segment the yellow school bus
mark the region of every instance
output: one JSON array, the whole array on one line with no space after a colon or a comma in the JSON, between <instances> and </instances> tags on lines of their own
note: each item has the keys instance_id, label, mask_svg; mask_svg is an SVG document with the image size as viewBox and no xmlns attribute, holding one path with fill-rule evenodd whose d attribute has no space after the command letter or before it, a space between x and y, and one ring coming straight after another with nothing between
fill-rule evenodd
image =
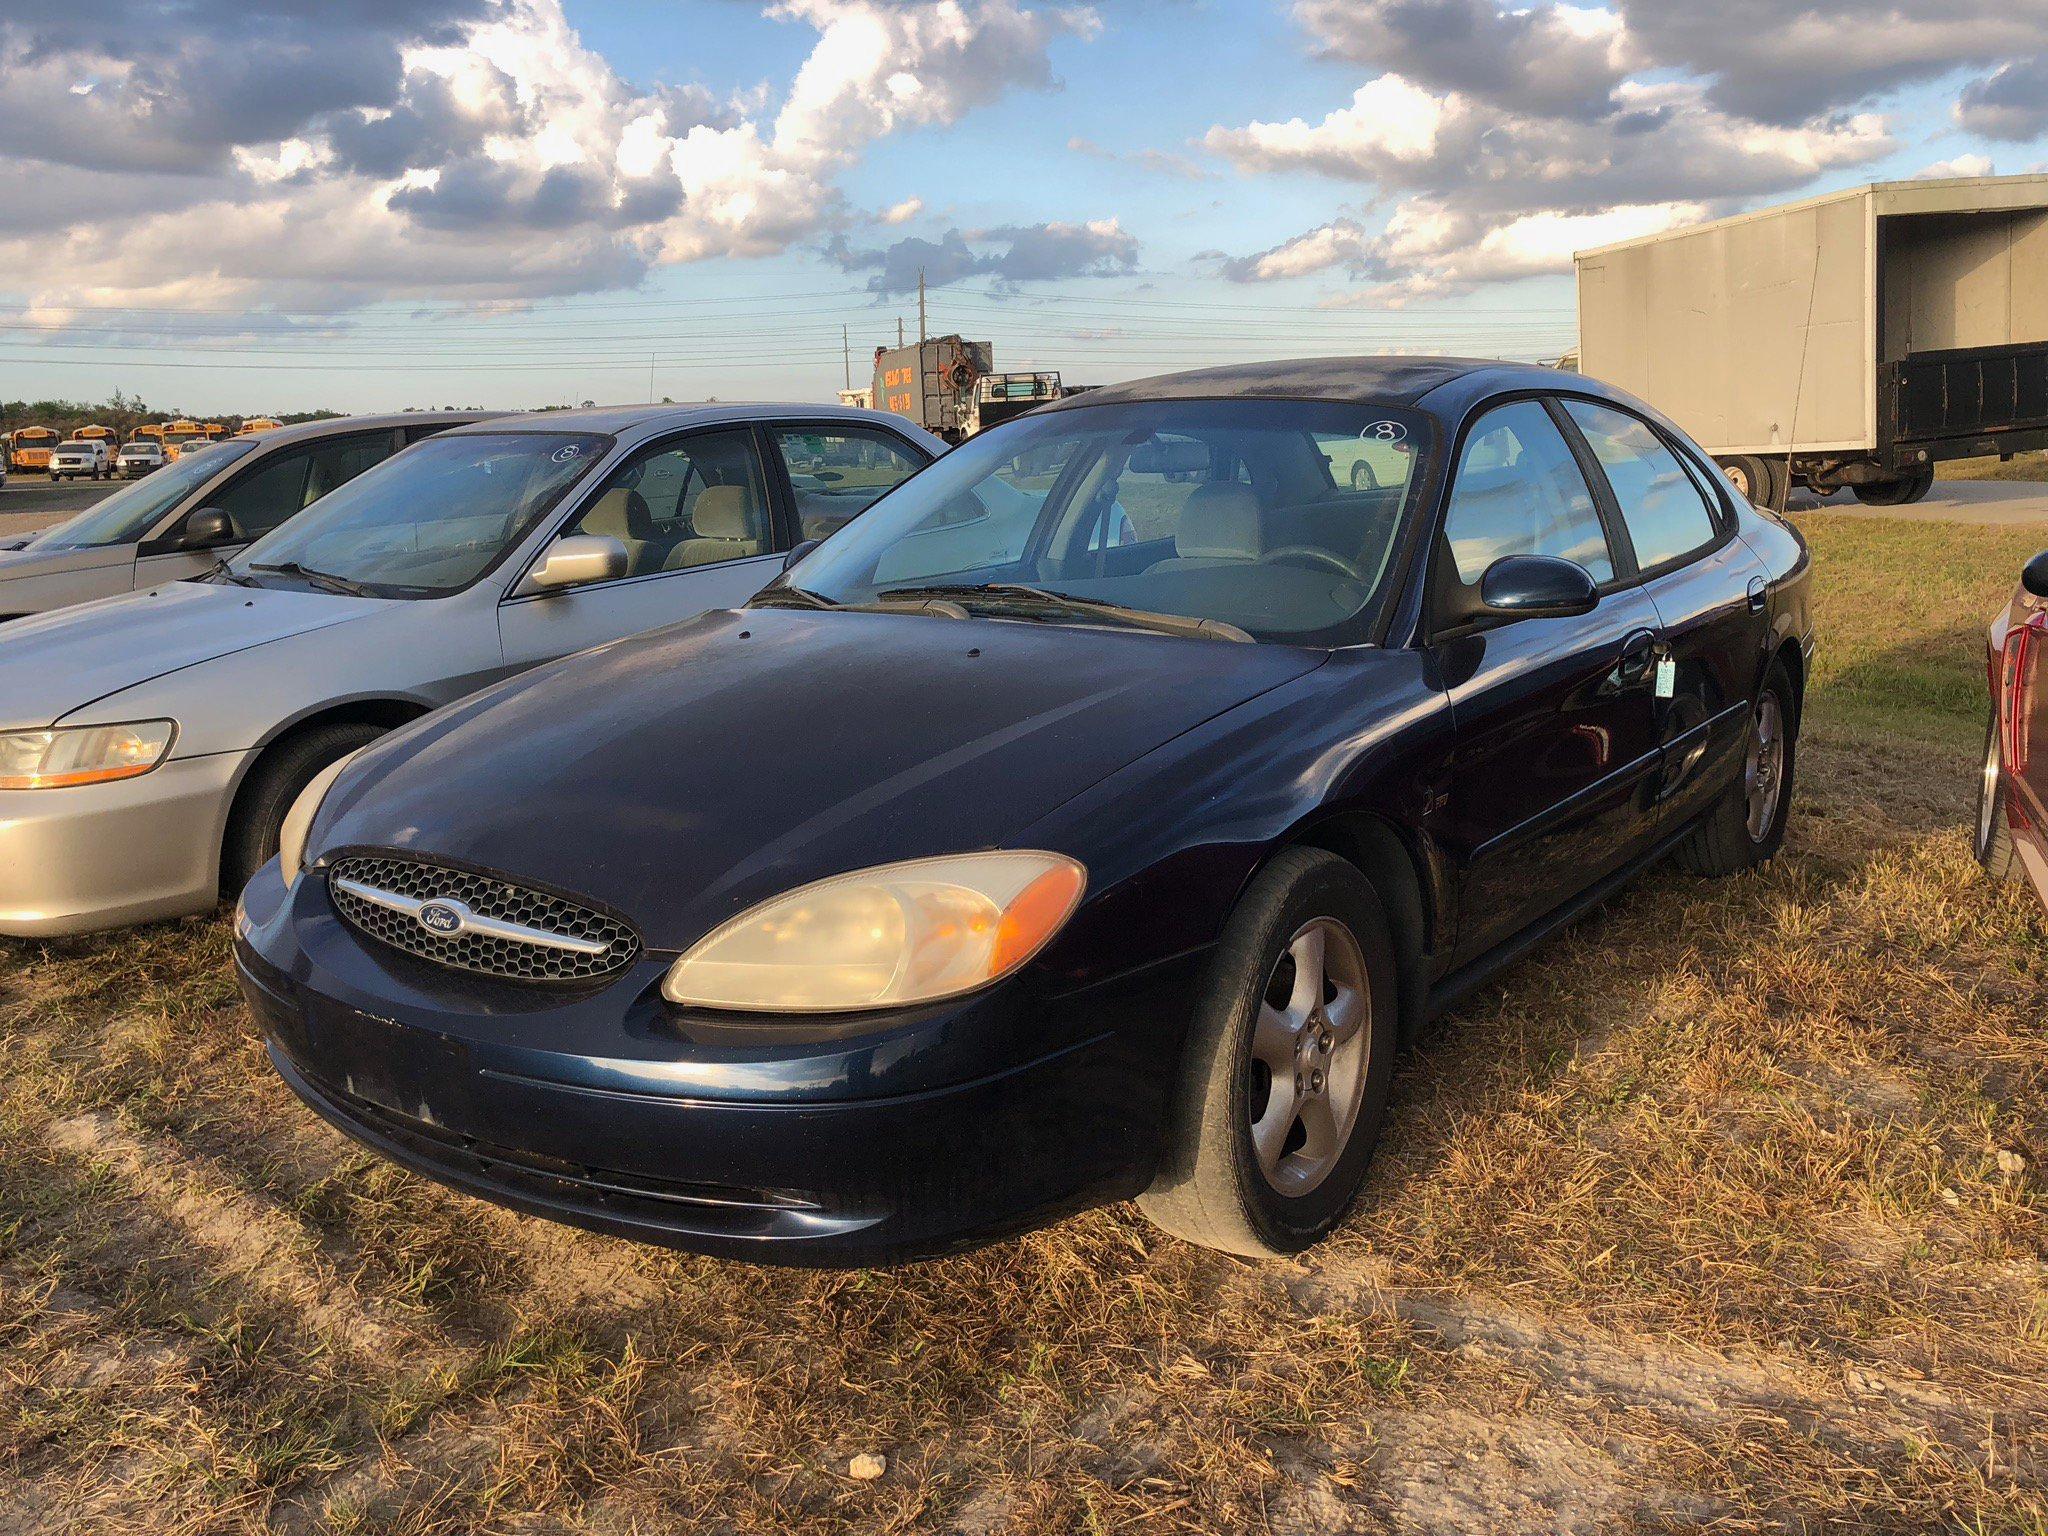
<instances>
[{"instance_id":1,"label":"yellow school bus","mask_svg":"<svg viewBox=\"0 0 2048 1536\"><path fill-rule=\"evenodd\" d=\"M244 420L237 435L250 435L280 427L282 423L274 419L257 417Z\"/></svg>"},{"instance_id":2,"label":"yellow school bus","mask_svg":"<svg viewBox=\"0 0 2048 1536\"><path fill-rule=\"evenodd\" d=\"M188 419L179 419L164 424L161 430L162 441L166 451L166 462L176 462L184 445L196 442L203 443L208 440L201 424Z\"/></svg>"},{"instance_id":3,"label":"yellow school bus","mask_svg":"<svg viewBox=\"0 0 2048 1536\"><path fill-rule=\"evenodd\" d=\"M100 441L106 443L110 459L119 448L119 434L111 427L98 424L88 424L79 427L72 434L73 439L87 441Z\"/></svg>"},{"instance_id":4,"label":"yellow school bus","mask_svg":"<svg viewBox=\"0 0 2048 1536\"><path fill-rule=\"evenodd\" d=\"M165 434L165 427L157 422L138 426L133 433L134 437L156 441L161 444Z\"/></svg>"},{"instance_id":5,"label":"yellow school bus","mask_svg":"<svg viewBox=\"0 0 2048 1536\"><path fill-rule=\"evenodd\" d=\"M215 422L200 423L200 432L209 441L217 440L227 435L227 429L223 424Z\"/></svg>"},{"instance_id":6,"label":"yellow school bus","mask_svg":"<svg viewBox=\"0 0 2048 1536\"><path fill-rule=\"evenodd\" d=\"M40 426L28 426L16 430L12 435L9 446L9 464L11 469L18 471L40 471L47 472L52 451L61 439L61 434L52 428Z\"/></svg>"}]
</instances>

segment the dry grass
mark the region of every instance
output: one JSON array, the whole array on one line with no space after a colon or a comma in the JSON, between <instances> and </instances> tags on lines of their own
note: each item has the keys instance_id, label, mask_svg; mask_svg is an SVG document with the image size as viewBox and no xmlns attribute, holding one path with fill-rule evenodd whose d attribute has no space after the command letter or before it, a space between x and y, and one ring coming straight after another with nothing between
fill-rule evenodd
<instances>
[{"instance_id":1,"label":"dry grass","mask_svg":"<svg viewBox=\"0 0 2048 1536\"><path fill-rule=\"evenodd\" d=\"M2048 1532L2048 1234L2040 1167L2048 1152L2048 958L2038 911L1977 877L1963 832L1981 723L1979 633L2033 535L1812 518L1825 624L1789 851L1765 873L1717 885L1658 873L1471 1002L1407 1062L1396 1119L1360 1210L1340 1239L1296 1265L1253 1267L1185 1248L1114 1209L969 1257L887 1273L766 1272L635 1248L502 1213L376 1163L303 1113L267 1069L226 977L224 924L200 921L88 942L0 947L0 1531L671 1532L1214 1532L1722 1530ZM877 1481L846 1476L858 1452L888 1457Z\"/></svg>"},{"instance_id":2,"label":"dry grass","mask_svg":"<svg viewBox=\"0 0 2048 1536\"><path fill-rule=\"evenodd\" d=\"M1980 479L2022 481L2048 480L2048 453L2030 452L2005 461L1995 456L1945 461L1937 466L1937 479Z\"/></svg>"}]
</instances>

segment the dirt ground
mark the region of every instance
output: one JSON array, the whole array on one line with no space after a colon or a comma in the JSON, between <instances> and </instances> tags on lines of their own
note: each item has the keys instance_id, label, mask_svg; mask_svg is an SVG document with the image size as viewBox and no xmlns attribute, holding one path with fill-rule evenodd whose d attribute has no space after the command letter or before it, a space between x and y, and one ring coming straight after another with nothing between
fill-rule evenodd
<instances>
[{"instance_id":1,"label":"dirt ground","mask_svg":"<svg viewBox=\"0 0 2048 1536\"><path fill-rule=\"evenodd\" d=\"M1186 1248L1119 1207L965 1257L895 1271L824 1274L749 1269L595 1238L481 1205L382 1164L315 1121L272 1076L233 992L218 918L63 944L0 944L0 1532L1240 1532L1292 1536L1347 1532L2048 1531L2048 927L2023 893L1981 879L1966 839L1983 724L1982 632L2038 531L1857 521L1803 517L1816 549L1823 618L1788 851L1764 872L1717 884L1659 871L1468 1002L1405 1061L1390 1135L1348 1228L1297 1263L1257 1266Z\"/></svg>"}]
</instances>

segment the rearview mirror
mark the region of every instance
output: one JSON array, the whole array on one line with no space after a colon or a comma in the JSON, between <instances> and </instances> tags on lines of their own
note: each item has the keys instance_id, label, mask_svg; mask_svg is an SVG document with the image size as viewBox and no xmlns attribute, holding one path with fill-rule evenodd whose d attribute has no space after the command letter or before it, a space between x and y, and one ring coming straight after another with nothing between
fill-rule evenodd
<instances>
[{"instance_id":1,"label":"rearview mirror","mask_svg":"<svg viewBox=\"0 0 2048 1536\"><path fill-rule=\"evenodd\" d=\"M1488 567L1480 580L1480 603L1486 612L1509 617L1561 617L1588 613L1598 604L1597 586L1587 569L1573 562L1555 557L1531 555L1512 555L1499 558Z\"/></svg>"},{"instance_id":2,"label":"rearview mirror","mask_svg":"<svg viewBox=\"0 0 2048 1536\"><path fill-rule=\"evenodd\" d=\"M193 512L185 519L179 541L182 548L190 550L203 550L237 542L239 535L231 516L218 508L204 507Z\"/></svg>"},{"instance_id":3,"label":"rearview mirror","mask_svg":"<svg viewBox=\"0 0 2048 1536\"><path fill-rule=\"evenodd\" d=\"M2048 551L2042 551L2030 559L2022 570L2021 585L2028 594L2039 599L2048 600Z\"/></svg>"},{"instance_id":4,"label":"rearview mirror","mask_svg":"<svg viewBox=\"0 0 2048 1536\"><path fill-rule=\"evenodd\" d=\"M784 572L790 570L823 542L818 539L805 539L792 546L785 556L783 567Z\"/></svg>"},{"instance_id":5,"label":"rearview mirror","mask_svg":"<svg viewBox=\"0 0 2048 1536\"><path fill-rule=\"evenodd\" d=\"M576 534L559 538L548 548L527 580L531 589L553 590L618 579L627 573L629 562L628 552L621 540L605 535Z\"/></svg>"}]
</instances>

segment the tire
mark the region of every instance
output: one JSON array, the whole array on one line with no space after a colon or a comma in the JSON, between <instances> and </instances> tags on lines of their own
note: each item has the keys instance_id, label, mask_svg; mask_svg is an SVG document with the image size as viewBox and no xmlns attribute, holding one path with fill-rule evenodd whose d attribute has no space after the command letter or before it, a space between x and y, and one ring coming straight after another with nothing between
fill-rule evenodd
<instances>
[{"instance_id":1,"label":"tire","mask_svg":"<svg viewBox=\"0 0 2048 1536\"><path fill-rule=\"evenodd\" d=\"M1724 474L1737 491L1753 504L1765 505L1772 483L1771 472L1765 460L1756 455L1731 455L1718 460Z\"/></svg>"},{"instance_id":2,"label":"tire","mask_svg":"<svg viewBox=\"0 0 2048 1536\"><path fill-rule=\"evenodd\" d=\"M1876 506L1897 506L1917 502L1926 496L1933 482L1932 468L1918 471L1898 479L1868 484L1851 485L1852 493L1861 504Z\"/></svg>"},{"instance_id":3,"label":"tire","mask_svg":"<svg viewBox=\"0 0 2048 1536\"><path fill-rule=\"evenodd\" d=\"M1355 461L1350 472L1351 487L1356 491L1379 489L1379 484L1375 472L1367 461L1362 458Z\"/></svg>"},{"instance_id":4,"label":"tire","mask_svg":"<svg viewBox=\"0 0 2048 1536\"><path fill-rule=\"evenodd\" d=\"M1790 483L1788 463L1781 459L1761 457L1757 459L1764 471L1764 501L1760 504L1774 512L1786 507L1789 500Z\"/></svg>"},{"instance_id":5,"label":"tire","mask_svg":"<svg viewBox=\"0 0 2048 1536\"><path fill-rule=\"evenodd\" d=\"M1148 1218L1167 1232L1199 1245L1248 1257L1274 1257L1300 1252L1333 1230L1352 1206L1383 1127L1398 1043L1397 961L1383 909L1370 883L1354 865L1324 850L1288 848L1262 869L1232 912L1206 970L1169 1108L1159 1171L1138 1204ZM1321 988L1304 981L1304 959L1319 952ZM1254 1115L1272 1129L1255 1140ZM1292 1085L1282 1073L1289 1061L1297 1067Z\"/></svg>"},{"instance_id":6,"label":"tire","mask_svg":"<svg viewBox=\"0 0 2048 1536\"><path fill-rule=\"evenodd\" d=\"M1976 859L1990 877L2000 881L2016 878L2020 872L2018 856L2013 844L2002 777L1997 715L1995 710L1987 734L1985 758L1980 776L1973 844Z\"/></svg>"},{"instance_id":7,"label":"tire","mask_svg":"<svg viewBox=\"0 0 2048 1536\"><path fill-rule=\"evenodd\" d=\"M276 855L282 824L294 801L312 779L325 768L385 733L381 727L357 723L337 723L313 727L274 744L252 771L236 798L222 852L220 890L223 898L232 899L263 864Z\"/></svg>"},{"instance_id":8,"label":"tire","mask_svg":"<svg viewBox=\"0 0 2048 1536\"><path fill-rule=\"evenodd\" d=\"M1681 867L1698 876L1719 877L1738 873L1769 861L1783 844L1794 785L1798 726L1795 697L1782 662L1771 662L1754 707L1742 772L1693 832L1678 848L1676 856ZM1770 762L1768 780L1759 784L1759 769ZM1767 744L1769 739L1777 743L1776 759ZM1767 801L1758 802L1766 790Z\"/></svg>"}]
</instances>

